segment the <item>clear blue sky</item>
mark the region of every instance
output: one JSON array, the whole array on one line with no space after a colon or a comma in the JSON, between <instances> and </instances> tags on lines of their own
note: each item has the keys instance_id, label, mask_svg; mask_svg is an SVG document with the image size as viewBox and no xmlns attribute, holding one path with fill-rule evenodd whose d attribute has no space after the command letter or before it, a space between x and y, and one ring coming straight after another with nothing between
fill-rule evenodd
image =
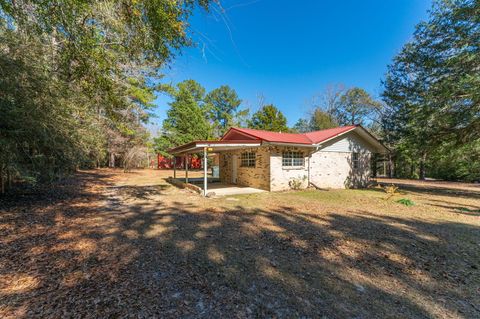
<instances>
[{"instance_id":1,"label":"clear blue sky","mask_svg":"<svg viewBox=\"0 0 480 319\"><path fill-rule=\"evenodd\" d=\"M175 83L191 78L202 84L208 91L226 83L236 90L244 105L254 111L258 108L258 95L264 95L266 103L273 103L287 116L289 126L293 124L309 110L312 97L321 93L328 84L342 83L348 86L360 86L376 97L381 91L381 81L392 58L411 37L416 24L427 18L427 11L431 5L431 0L320 0L300 1L266 0L223 0L222 5L225 11L222 15L215 9L211 14L197 13L191 21L191 28L197 47L184 49L182 55L177 57L165 71L164 82ZM157 108L155 112L159 116L151 121L155 123L151 128L154 132L160 126L168 107L168 97L160 96L156 100Z\"/></svg>"}]
</instances>

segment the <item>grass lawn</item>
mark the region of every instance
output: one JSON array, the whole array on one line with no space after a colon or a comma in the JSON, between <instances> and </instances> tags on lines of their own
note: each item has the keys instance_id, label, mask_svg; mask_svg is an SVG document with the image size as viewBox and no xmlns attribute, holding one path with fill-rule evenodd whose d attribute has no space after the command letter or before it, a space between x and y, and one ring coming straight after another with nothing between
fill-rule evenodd
<instances>
[{"instance_id":1,"label":"grass lawn","mask_svg":"<svg viewBox=\"0 0 480 319\"><path fill-rule=\"evenodd\" d=\"M163 180L173 172L148 170L125 173L113 170L84 171L57 185L44 189L31 190L13 198L4 198L0 204L0 318L50 317L75 317L258 318L400 318L480 318L480 186L455 183L420 183L401 181L400 193L389 199L383 190L376 188L365 190L313 190L245 195L210 199L174 187ZM396 202L404 197L416 204L409 207Z\"/></svg>"}]
</instances>

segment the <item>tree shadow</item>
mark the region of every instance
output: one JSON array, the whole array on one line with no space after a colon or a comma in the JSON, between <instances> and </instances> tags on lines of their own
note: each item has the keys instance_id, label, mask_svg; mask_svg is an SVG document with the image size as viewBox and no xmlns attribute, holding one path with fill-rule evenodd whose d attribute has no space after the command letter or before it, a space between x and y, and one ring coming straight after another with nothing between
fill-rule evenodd
<instances>
[{"instance_id":1,"label":"tree shadow","mask_svg":"<svg viewBox=\"0 0 480 319\"><path fill-rule=\"evenodd\" d=\"M170 185L160 184L161 185L156 185L134 186L130 185L118 186L111 186L112 190L118 192L119 196L122 196L128 199L135 199L148 200L155 196L161 195L166 190L170 188Z\"/></svg>"},{"instance_id":2,"label":"tree shadow","mask_svg":"<svg viewBox=\"0 0 480 319\"><path fill-rule=\"evenodd\" d=\"M386 182L377 181L378 185L385 186L393 184L401 189L406 191L413 192L430 195L445 196L458 197L470 199L480 199L480 191L462 189L454 188L449 188L445 185L438 187L432 185L426 184L419 184L400 182L394 180Z\"/></svg>"},{"instance_id":3,"label":"tree shadow","mask_svg":"<svg viewBox=\"0 0 480 319\"><path fill-rule=\"evenodd\" d=\"M439 222L432 223L404 218L377 215L364 211L318 213L298 210L295 206L281 206L274 209L235 207L209 207L199 202L167 201L129 204L100 196L94 200L110 202L109 207L90 205L95 195L84 188L78 198L30 211L5 212L8 217L0 219L2 229L7 231L1 239L0 275L2 279L0 293L0 313L18 317L57 317L70 316L115 317L128 315L137 317L196 318L238 317L243 318L268 317L286 318L299 317L357 318L384 317L430 317L455 316L476 317L480 315L478 297L480 252L474 248L480 237L480 228L468 224Z\"/></svg>"}]
</instances>

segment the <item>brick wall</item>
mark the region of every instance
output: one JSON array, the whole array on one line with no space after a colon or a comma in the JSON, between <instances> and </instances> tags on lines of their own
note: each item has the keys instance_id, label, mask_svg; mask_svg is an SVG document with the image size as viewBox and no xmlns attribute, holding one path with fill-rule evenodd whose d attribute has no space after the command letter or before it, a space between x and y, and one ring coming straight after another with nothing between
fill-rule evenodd
<instances>
[{"instance_id":1,"label":"brick wall","mask_svg":"<svg viewBox=\"0 0 480 319\"><path fill-rule=\"evenodd\" d=\"M232 168L233 162L232 157L237 156L237 185L244 186L248 186L265 190L270 190L270 161L268 147L260 147L258 148L247 148L240 150L225 152L220 153L220 179L223 183L232 184ZM256 152L256 167L241 167L241 152Z\"/></svg>"},{"instance_id":2,"label":"brick wall","mask_svg":"<svg viewBox=\"0 0 480 319\"><path fill-rule=\"evenodd\" d=\"M370 165L370 152L365 150L359 152L359 165L358 169L353 169L352 157L352 153L348 152L329 152L319 151L313 154L310 159L311 170L310 171L310 179L316 186L324 188L339 188L362 187L367 186L371 172Z\"/></svg>"},{"instance_id":3,"label":"brick wall","mask_svg":"<svg viewBox=\"0 0 480 319\"><path fill-rule=\"evenodd\" d=\"M289 183L293 180L297 180L301 182L301 188L305 188L308 187L308 157L312 150L311 148L287 147L271 147L270 150L271 154L270 163L271 170L270 177L271 186L270 187L271 191L291 190ZM304 167L282 167L282 153L286 151L300 152L304 154Z\"/></svg>"}]
</instances>

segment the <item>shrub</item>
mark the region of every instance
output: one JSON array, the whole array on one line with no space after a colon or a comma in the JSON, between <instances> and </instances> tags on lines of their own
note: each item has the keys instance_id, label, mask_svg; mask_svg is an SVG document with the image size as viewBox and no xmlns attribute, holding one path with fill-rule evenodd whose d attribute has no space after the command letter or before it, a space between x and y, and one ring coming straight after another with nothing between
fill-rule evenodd
<instances>
[{"instance_id":1,"label":"shrub","mask_svg":"<svg viewBox=\"0 0 480 319\"><path fill-rule=\"evenodd\" d=\"M294 190L298 190L301 189L304 182L307 178L308 177L304 176L301 178L292 178L289 182L289 187Z\"/></svg>"},{"instance_id":2,"label":"shrub","mask_svg":"<svg viewBox=\"0 0 480 319\"><path fill-rule=\"evenodd\" d=\"M399 203L408 207L412 206L416 205L415 204L412 200L403 198L398 200L397 199L397 203Z\"/></svg>"}]
</instances>

